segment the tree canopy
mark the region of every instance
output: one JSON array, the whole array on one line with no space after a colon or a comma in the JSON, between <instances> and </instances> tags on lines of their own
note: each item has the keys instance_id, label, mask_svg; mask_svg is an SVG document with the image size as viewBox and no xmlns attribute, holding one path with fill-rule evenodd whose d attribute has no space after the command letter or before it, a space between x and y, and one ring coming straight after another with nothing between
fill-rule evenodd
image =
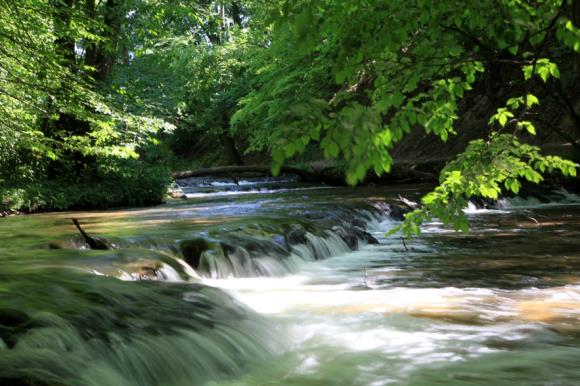
<instances>
[{"instance_id":1,"label":"tree canopy","mask_svg":"<svg viewBox=\"0 0 580 386\"><path fill-rule=\"evenodd\" d=\"M462 210L473 195L495 200L503 191L518 193L523 181L538 183L551 171L574 177L577 165L572 161L546 154L530 140L540 128L556 131L573 146L580 148L580 120L577 89L580 63L580 2L559 0L440 1L435 3L422 0L313 0L260 2L252 0L195 1L143 0L0 0L0 161L3 179L51 177L56 170L64 176L89 170L112 159L147 156L151 145L165 141L175 147L203 137L221 144L227 163L243 164L244 153L269 152L274 174L286 163L313 147L320 149L320 157L344 161L346 181L352 186L365 181L368 176L389 173L393 164L392 150L411 132L421 131L443 142L450 141L456 133L475 129L457 123L462 113L461 104L493 82L506 82L510 90L490 113L485 136L475 140L442 170L438 187L422 199L423 207L409 214L401 229L407 235L418 233L420 223L436 217L460 230L468 226ZM545 100L571 119L570 127L548 126L542 116Z\"/></svg>"}]
</instances>

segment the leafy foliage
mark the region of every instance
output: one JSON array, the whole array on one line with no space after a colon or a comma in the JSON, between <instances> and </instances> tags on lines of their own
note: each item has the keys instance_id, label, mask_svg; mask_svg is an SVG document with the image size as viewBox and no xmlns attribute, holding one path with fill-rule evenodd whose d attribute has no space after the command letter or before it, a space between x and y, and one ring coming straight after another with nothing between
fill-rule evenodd
<instances>
[{"instance_id":1,"label":"leafy foliage","mask_svg":"<svg viewBox=\"0 0 580 386\"><path fill-rule=\"evenodd\" d=\"M468 221L463 211L471 197L478 196L494 200L498 198L502 191L518 193L522 185L521 180L539 184L543 179L542 175L547 172L559 171L565 176L576 176L576 164L556 156L543 156L538 147L521 143L513 136L509 134L493 134L488 141L480 140L472 141L463 153L445 167L441 173L439 186L422 198L423 208L418 209L406 215L406 221L399 227L394 229L391 233L401 230L407 236L416 235L420 233L419 225L434 218L438 218L444 222L452 225L457 230L468 231Z\"/></svg>"},{"instance_id":2,"label":"leafy foliage","mask_svg":"<svg viewBox=\"0 0 580 386\"><path fill-rule=\"evenodd\" d=\"M112 159L137 158L140 147L150 142L159 131L171 129L171 125L152 115L128 111L112 97L102 78L106 76L108 67L120 59L121 47L120 27L122 13L130 11L114 0L104 2L63 0L0 0L0 180L5 186L2 196L9 201L12 192L22 192L38 202L11 206L33 208L59 208L84 205L82 197L66 199L45 199L46 194L38 190L64 191L53 183L45 183L47 179L89 186L99 181L99 169L110 163ZM94 206L104 206L110 191L94 201ZM134 201L116 199L112 201L129 203ZM132 194L141 194L138 188ZM132 6L130 1L123 6ZM138 186L130 183L126 187ZM88 191L85 186L78 189Z\"/></svg>"},{"instance_id":3,"label":"leafy foliage","mask_svg":"<svg viewBox=\"0 0 580 386\"><path fill-rule=\"evenodd\" d=\"M507 0L495 2L466 1L444 1L433 4L424 0L355 2L349 1L305 0L275 3L270 10L269 48L256 72L255 89L244 99L235 121L258 128L253 136L256 147L268 146L272 154L274 173L286 159L303 151L311 141L317 142L327 158L343 157L347 163L346 179L351 186L363 181L369 171L379 175L390 171L393 162L389 150L411 130L422 130L445 141L459 129L455 124L458 117L458 102L476 85L481 74L499 63L507 63L521 69L523 75L510 84L516 90L525 90L524 95L513 97L490 118L490 138L475 141L442 172L440 186L423 200L424 208L409 214L401 229L407 234L417 234L420 223L435 216L458 229L466 230L466 221L462 211L470 196L498 197L503 188L517 193L520 177L538 183L545 172L559 170L566 175L574 175L576 165L560 158L540 155L539 150L517 140L524 133L536 135L535 119L529 110L541 102L531 91L536 82L558 82L561 77L557 59L578 50L578 30L569 19L571 10L568 3L560 0L533 2ZM320 77L309 83L309 74L332 74L334 87L320 87Z\"/></svg>"},{"instance_id":4,"label":"leafy foliage","mask_svg":"<svg viewBox=\"0 0 580 386\"><path fill-rule=\"evenodd\" d=\"M66 179L57 179L49 181L40 181L22 182L8 186L0 186L1 195L0 211L16 210L25 212L82 209L111 208L125 206L139 206L156 204L162 202L166 194L169 181L169 173L163 165L153 165L135 159L123 160L110 159L108 163L101 164L95 178L91 181L82 181L72 184Z\"/></svg>"},{"instance_id":5,"label":"leafy foliage","mask_svg":"<svg viewBox=\"0 0 580 386\"><path fill-rule=\"evenodd\" d=\"M511 96L489 117L489 136L473 142L441 174L440 186L423 200L423 208L410 214L401 228L406 234L416 234L420 223L436 216L459 229L466 229L462 208L471 196L495 198L504 191L518 192L522 180L540 182L545 173L556 171L574 176L576 165L561 158L548 156L525 142L538 131L538 117L534 112L547 90L565 97L562 89L577 76L571 63L580 50L580 29L573 23L574 7L566 0L501 0L493 2L444 0L435 4L424 0L326 0L274 1L109 0L0 0L0 177L8 187L28 186L54 178L82 184L103 180L103 176L127 176L142 165L130 159L157 152L146 144L160 144L160 132L172 135L171 144L205 138L237 153L236 144L247 152L267 150L272 156L272 172L277 173L283 163L317 145L322 156L344 164L347 183L353 185L363 182L369 173L377 175L390 172L393 162L390 150L410 132L419 130L445 142L459 131L472 129L457 125L462 99L500 68L509 68ZM580 121L572 102L565 99L558 101ZM113 163L116 170L102 174ZM126 183L141 192L138 184Z\"/></svg>"}]
</instances>

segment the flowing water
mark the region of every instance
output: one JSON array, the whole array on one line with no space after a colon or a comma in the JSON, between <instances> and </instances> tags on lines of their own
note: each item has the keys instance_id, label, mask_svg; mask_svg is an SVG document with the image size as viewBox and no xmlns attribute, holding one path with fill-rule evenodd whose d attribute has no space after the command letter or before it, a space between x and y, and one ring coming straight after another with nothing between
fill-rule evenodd
<instances>
[{"instance_id":1,"label":"flowing water","mask_svg":"<svg viewBox=\"0 0 580 386\"><path fill-rule=\"evenodd\" d=\"M251 179L240 181L191 179L179 186L181 198L155 208L95 212L44 214L0 219L0 385L516 385L579 385L580 377L580 199L561 190L550 196L507 199L485 210L472 205L465 209L473 228L469 234L455 234L436 222L427 225L421 238L403 241L397 236L385 237L385 233L397 224L397 214L386 203L396 202L400 194L414 201L428 186L348 189L301 184L291 179ZM113 249L101 251L88 250L69 219L75 216L90 234L103 237Z\"/></svg>"}]
</instances>

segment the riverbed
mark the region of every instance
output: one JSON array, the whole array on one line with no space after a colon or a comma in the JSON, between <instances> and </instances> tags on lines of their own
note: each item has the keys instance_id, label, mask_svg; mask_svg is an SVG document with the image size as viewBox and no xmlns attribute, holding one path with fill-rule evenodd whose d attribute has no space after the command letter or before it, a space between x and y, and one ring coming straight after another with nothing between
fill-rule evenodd
<instances>
[{"instance_id":1,"label":"riverbed","mask_svg":"<svg viewBox=\"0 0 580 386\"><path fill-rule=\"evenodd\" d=\"M409 240L384 235L398 223L386 205L404 198L416 201L429 186L366 187L354 189L302 184L292 179L250 179L239 181L194 179L183 181L178 198L158 207L108 211L52 213L7 218L0 220L0 380L2 384L89 385L580 385L580 198L559 189L549 196L505 199L488 209L472 205L465 209L472 225L469 234L457 234L436 221L425 225L422 237ZM77 218L88 233L102 237L113 249L99 252L88 249L69 219Z\"/></svg>"}]
</instances>

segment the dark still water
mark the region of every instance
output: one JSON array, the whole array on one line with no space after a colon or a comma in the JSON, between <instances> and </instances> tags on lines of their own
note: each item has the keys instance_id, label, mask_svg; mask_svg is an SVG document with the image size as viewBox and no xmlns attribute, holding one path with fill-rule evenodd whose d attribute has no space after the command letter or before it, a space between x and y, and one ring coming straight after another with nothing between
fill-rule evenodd
<instances>
[{"instance_id":1,"label":"dark still water","mask_svg":"<svg viewBox=\"0 0 580 386\"><path fill-rule=\"evenodd\" d=\"M397 236L385 238L385 233L397 224L384 203L395 202L400 195L416 200L427 186L352 189L307 185L279 179L237 181L192 179L181 184L180 198L155 208L97 212L44 214L0 219L0 385L9 385L413 385L580 385L580 199L561 190L548 197L504 200L492 209L466 208L473 227L469 234L456 234L436 223L427 224L423 237L404 242ZM74 216L90 234L104 238L112 249L101 251L88 250L70 220Z\"/></svg>"}]
</instances>

